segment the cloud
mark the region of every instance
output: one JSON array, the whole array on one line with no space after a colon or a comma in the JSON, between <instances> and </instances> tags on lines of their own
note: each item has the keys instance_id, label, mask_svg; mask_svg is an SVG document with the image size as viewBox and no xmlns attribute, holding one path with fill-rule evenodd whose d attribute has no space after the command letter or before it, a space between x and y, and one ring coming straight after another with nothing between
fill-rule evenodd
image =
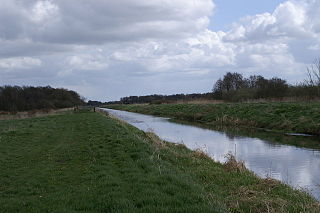
<instances>
[{"instance_id":1,"label":"cloud","mask_svg":"<svg viewBox=\"0 0 320 213\"><path fill-rule=\"evenodd\" d=\"M234 23L228 31L214 32L208 28L210 20L214 20L214 9L220 6L209 0L154 0L150 1L140 0L120 0L116 1L106 0L2 0L0 7L0 84L47 84L79 90L85 96L102 100L117 99L122 96L156 93L209 92L214 81L228 71L241 73L245 75L260 74L267 77L278 76L287 79L293 83L303 78L305 66L319 56L320 32L320 2L316 0L291 0L283 2L271 13L265 13L244 17Z\"/></svg>"},{"instance_id":2,"label":"cloud","mask_svg":"<svg viewBox=\"0 0 320 213\"><path fill-rule=\"evenodd\" d=\"M102 1L98 0L91 1L85 0L59 0L51 1L47 0L41 1L31 0L26 2L21 0L16 1L5 0L0 7L1 16L2 20L13 20L2 24L0 39L1 38L9 40L20 38L30 39L39 42L46 42L64 44L100 44L110 42L131 41L154 38L169 38L190 35L198 31L206 28L209 22L208 16L212 13L214 6L213 2L209 0L187 0L189 1L179 0L174 1L166 0L155 0L151 1L137 0L136 1L126 0L111 1L107 0Z\"/></svg>"},{"instance_id":3,"label":"cloud","mask_svg":"<svg viewBox=\"0 0 320 213\"><path fill-rule=\"evenodd\" d=\"M242 41L261 42L265 40L284 39L297 39L316 38L319 33L319 14L320 10L315 8L320 8L320 2L315 0L309 0L299 1L291 0L280 4L273 13L265 13L252 16L248 16L240 20L240 22L235 23L232 29L228 33L226 37L226 41Z\"/></svg>"},{"instance_id":4,"label":"cloud","mask_svg":"<svg viewBox=\"0 0 320 213\"><path fill-rule=\"evenodd\" d=\"M32 8L31 19L33 22L38 23L42 23L42 24L52 21L49 19L53 18L58 15L59 9L59 7L51 2L52 1L37 1Z\"/></svg>"},{"instance_id":5,"label":"cloud","mask_svg":"<svg viewBox=\"0 0 320 213\"><path fill-rule=\"evenodd\" d=\"M0 59L0 69L8 70L15 69L28 69L33 67L42 65L42 61L36 58L26 57L19 57L15 58L12 58Z\"/></svg>"}]
</instances>

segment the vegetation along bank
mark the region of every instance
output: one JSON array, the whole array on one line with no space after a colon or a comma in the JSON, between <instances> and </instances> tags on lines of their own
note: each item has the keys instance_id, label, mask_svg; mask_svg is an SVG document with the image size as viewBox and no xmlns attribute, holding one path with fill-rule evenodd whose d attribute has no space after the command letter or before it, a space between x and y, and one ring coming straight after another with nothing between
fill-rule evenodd
<instances>
[{"instance_id":1,"label":"vegetation along bank","mask_svg":"<svg viewBox=\"0 0 320 213\"><path fill-rule=\"evenodd\" d=\"M309 134L320 135L320 102L290 102L284 103L233 103L209 104L162 104L158 105L154 104L144 105L106 105L109 108L154 115L173 118L179 120L191 121L211 125L223 125L240 126L271 129L276 131L287 132L305 133Z\"/></svg>"},{"instance_id":2,"label":"vegetation along bank","mask_svg":"<svg viewBox=\"0 0 320 213\"><path fill-rule=\"evenodd\" d=\"M213 161L200 151L192 151L183 146L164 142L151 133L145 133L131 126L98 113L90 112L70 112L60 115L53 115L45 117L16 120L0 120L0 200L1 212L158 212L320 212L319 204L311 197L305 193L291 188L277 181L258 178L229 156L229 162L224 165Z\"/></svg>"}]
</instances>

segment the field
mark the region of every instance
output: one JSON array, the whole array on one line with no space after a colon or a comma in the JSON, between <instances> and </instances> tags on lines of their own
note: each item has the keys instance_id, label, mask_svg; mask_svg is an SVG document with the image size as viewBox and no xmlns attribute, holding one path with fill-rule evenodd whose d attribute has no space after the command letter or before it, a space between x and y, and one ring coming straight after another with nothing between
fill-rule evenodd
<instances>
[{"instance_id":1,"label":"field","mask_svg":"<svg viewBox=\"0 0 320 213\"><path fill-rule=\"evenodd\" d=\"M260 179L245 169L230 156L230 161L225 165L214 162L200 151L192 151L181 145L176 145L162 141L151 133L145 133L131 126L114 119L98 113L88 112L79 112L60 115L53 115L45 117L0 121L0 200L1 212L115 212L243 212L320 212L319 203L305 193L295 190L274 180L266 179Z\"/></svg>"},{"instance_id":2,"label":"field","mask_svg":"<svg viewBox=\"0 0 320 213\"><path fill-rule=\"evenodd\" d=\"M213 126L214 125L240 126L244 127L263 128L280 132L285 132L304 133L316 135L320 135L320 102L290 102L286 103L240 103L204 104L172 104L150 105L112 105L106 106L109 108L141 113L167 117L173 118L179 120L196 122Z\"/></svg>"}]
</instances>

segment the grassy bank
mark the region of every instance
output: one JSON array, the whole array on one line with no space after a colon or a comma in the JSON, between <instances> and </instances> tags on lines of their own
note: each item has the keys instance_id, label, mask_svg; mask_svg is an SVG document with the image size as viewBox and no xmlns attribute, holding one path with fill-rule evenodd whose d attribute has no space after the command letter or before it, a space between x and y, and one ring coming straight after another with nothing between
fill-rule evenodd
<instances>
[{"instance_id":1,"label":"grassy bank","mask_svg":"<svg viewBox=\"0 0 320 213\"><path fill-rule=\"evenodd\" d=\"M306 133L320 135L320 102L310 102L306 103L298 102L296 103L243 103L221 104L173 104L151 105L116 105L106 106L109 108L117 109L153 115L169 117L176 119L202 123L210 125L222 125L241 126L262 128L271 129L277 131L302 133Z\"/></svg>"},{"instance_id":2,"label":"grassy bank","mask_svg":"<svg viewBox=\"0 0 320 213\"><path fill-rule=\"evenodd\" d=\"M17 112L6 112L0 111L0 120L4 120L21 119L30 118L41 117L51 115L61 114L66 113L72 113L74 110L74 108L65 108L63 109L50 109L36 110Z\"/></svg>"},{"instance_id":3,"label":"grassy bank","mask_svg":"<svg viewBox=\"0 0 320 213\"><path fill-rule=\"evenodd\" d=\"M144 212L295 212L319 212L319 205L308 195L272 180L261 180L234 162L224 165L214 162L201 152L189 150L183 146L179 146L161 141L154 134L146 134L126 124L93 112L85 112L19 120L8 120L0 121L0 200L1 212Z\"/></svg>"}]
</instances>

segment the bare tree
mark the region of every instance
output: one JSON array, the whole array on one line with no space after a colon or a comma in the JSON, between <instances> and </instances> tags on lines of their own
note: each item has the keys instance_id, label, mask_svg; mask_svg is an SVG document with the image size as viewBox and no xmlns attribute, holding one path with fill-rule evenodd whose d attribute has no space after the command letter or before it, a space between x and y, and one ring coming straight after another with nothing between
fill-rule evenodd
<instances>
[{"instance_id":1,"label":"bare tree","mask_svg":"<svg viewBox=\"0 0 320 213\"><path fill-rule=\"evenodd\" d=\"M307 85L312 86L320 86L320 57L316 59L315 60L308 68L307 66L307 71L308 79L306 81Z\"/></svg>"}]
</instances>

